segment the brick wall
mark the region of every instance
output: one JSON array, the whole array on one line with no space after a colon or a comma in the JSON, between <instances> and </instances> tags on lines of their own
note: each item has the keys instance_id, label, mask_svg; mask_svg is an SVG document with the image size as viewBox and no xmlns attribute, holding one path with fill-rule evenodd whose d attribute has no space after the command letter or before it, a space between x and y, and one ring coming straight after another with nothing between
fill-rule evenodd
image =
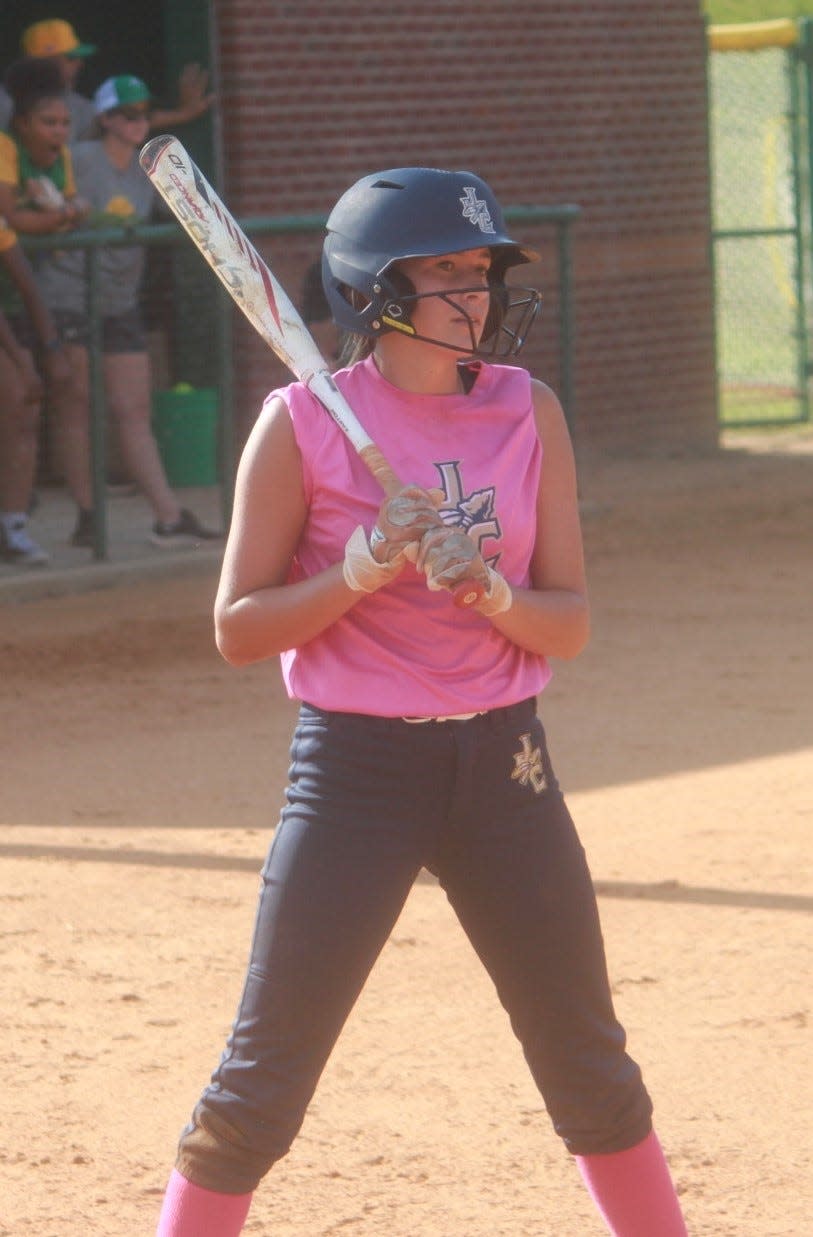
<instances>
[{"instance_id":1,"label":"brick wall","mask_svg":"<svg viewBox=\"0 0 813 1237\"><path fill-rule=\"evenodd\" d=\"M416 164L471 168L490 181L504 205L576 202L584 211L574 233L576 312L576 425L581 444L623 449L638 445L706 445L716 437L714 406L713 309L708 250L708 202L703 30L699 0L414 0L407 7L349 0L291 0L215 0L227 200L237 214L325 213L341 192L360 175L389 166ZM543 250L543 264L529 270L550 304L522 358L533 372L557 385L556 270L551 230L522 228L521 237ZM237 330L239 407L243 425L250 424L264 392L286 376L241 325ZM305 236L266 244L283 279L296 288L319 240Z\"/></svg>"}]
</instances>

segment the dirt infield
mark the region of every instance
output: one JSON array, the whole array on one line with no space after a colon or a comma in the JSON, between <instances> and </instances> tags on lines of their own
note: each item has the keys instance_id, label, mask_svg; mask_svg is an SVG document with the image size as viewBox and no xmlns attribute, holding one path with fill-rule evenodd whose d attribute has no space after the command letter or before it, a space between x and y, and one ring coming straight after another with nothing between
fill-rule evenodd
<instances>
[{"instance_id":1,"label":"dirt infield","mask_svg":"<svg viewBox=\"0 0 813 1237\"><path fill-rule=\"evenodd\" d=\"M606 460L583 465L582 487L594 613L593 643L577 662L559 666L542 708L554 760L592 861L618 1009L656 1102L657 1125L677 1180L693 1237L798 1237L811 1231L810 925L813 908L810 849L813 808L813 440L767 439L701 459ZM0 806L0 928L6 1080L0 1118L0 1233L7 1237L134 1237L151 1234L180 1127L219 1053L239 993L261 863L281 800L293 708L283 696L276 664L235 672L218 660L209 629L214 577L204 576L0 608L3 737ZM258 1192L246 1232L277 1237L589 1237L602 1232L570 1161L552 1133L504 1015L435 884L420 880L329 1065L299 1141Z\"/></svg>"}]
</instances>

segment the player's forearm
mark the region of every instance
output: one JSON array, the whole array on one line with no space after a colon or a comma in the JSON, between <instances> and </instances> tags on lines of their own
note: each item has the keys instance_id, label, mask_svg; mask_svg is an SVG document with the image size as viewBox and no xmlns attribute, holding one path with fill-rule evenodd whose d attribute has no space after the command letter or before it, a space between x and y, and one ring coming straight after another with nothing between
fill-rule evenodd
<instances>
[{"instance_id":1,"label":"player's forearm","mask_svg":"<svg viewBox=\"0 0 813 1237\"><path fill-rule=\"evenodd\" d=\"M512 588L512 603L509 609L491 617L490 621L500 632L517 645L533 653L563 659L573 659L586 647L590 631L589 606L584 594L574 591L553 589L541 590Z\"/></svg>"},{"instance_id":2,"label":"player's forearm","mask_svg":"<svg viewBox=\"0 0 813 1237\"><path fill-rule=\"evenodd\" d=\"M76 216L66 202L66 205L58 208L36 209L21 208L9 213L7 217L7 222L16 232L29 235L44 235L56 233L65 230L76 223Z\"/></svg>"},{"instance_id":3,"label":"player's forearm","mask_svg":"<svg viewBox=\"0 0 813 1237\"><path fill-rule=\"evenodd\" d=\"M196 118L206 110L206 104L197 108L180 106L157 109L150 115L150 132L160 132L188 122Z\"/></svg>"},{"instance_id":4,"label":"player's forearm","mask_svg":"<svg viewBox=\"0 0 813 1237\"><path fill-rule=\"evenodd\" d=\"M350 589L344 581L341 563L318 574L296 582L254 591L245 596L232 599L225 594L218 597L215 608L215 626L217 647L226 661L235 666L246 665L275 656L288 649L301 646L318 635L352 608L363 595Z\"/></svg>"}]
</instances>

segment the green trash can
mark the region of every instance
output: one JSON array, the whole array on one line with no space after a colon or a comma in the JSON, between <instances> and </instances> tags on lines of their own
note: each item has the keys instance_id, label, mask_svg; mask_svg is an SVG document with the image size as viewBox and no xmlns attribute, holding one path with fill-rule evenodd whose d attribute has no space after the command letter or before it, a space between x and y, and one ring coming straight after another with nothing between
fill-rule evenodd
<instances>
[{"instance_id":1,"label":"green trash can","mask_svg":"<svg viewBox=\"0 0 813 1237\"><path fill-rule=\"evenodd\" d=\"M211 388L193 389L181 383L178 387L154 392L152 402L153 431L170 485L178 487L213 485L218 479L217 423L218 419L217 392Z\"/></svg>"}]
</instances>

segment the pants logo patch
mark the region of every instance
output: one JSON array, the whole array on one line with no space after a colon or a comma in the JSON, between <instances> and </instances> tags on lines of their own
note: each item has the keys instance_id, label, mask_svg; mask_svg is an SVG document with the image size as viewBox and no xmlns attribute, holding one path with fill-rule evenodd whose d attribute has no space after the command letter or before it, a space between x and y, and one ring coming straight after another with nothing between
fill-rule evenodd
<instances>
[{"instance_id":1,"label":"pants logo patch","mask_svg":"<svg viewBox=\"0 0 813 1237\"><path fill-rule=\"evenodd\" d=\"M532 748L530 733L526 733L520 736L522 750L514 755L515 768L511 774L511 780L517 780L521 786L530 785L536 794L541 794L547 787L547 782L544 770L541 751L540 747Z\"/></svg>"}]
</instances>

